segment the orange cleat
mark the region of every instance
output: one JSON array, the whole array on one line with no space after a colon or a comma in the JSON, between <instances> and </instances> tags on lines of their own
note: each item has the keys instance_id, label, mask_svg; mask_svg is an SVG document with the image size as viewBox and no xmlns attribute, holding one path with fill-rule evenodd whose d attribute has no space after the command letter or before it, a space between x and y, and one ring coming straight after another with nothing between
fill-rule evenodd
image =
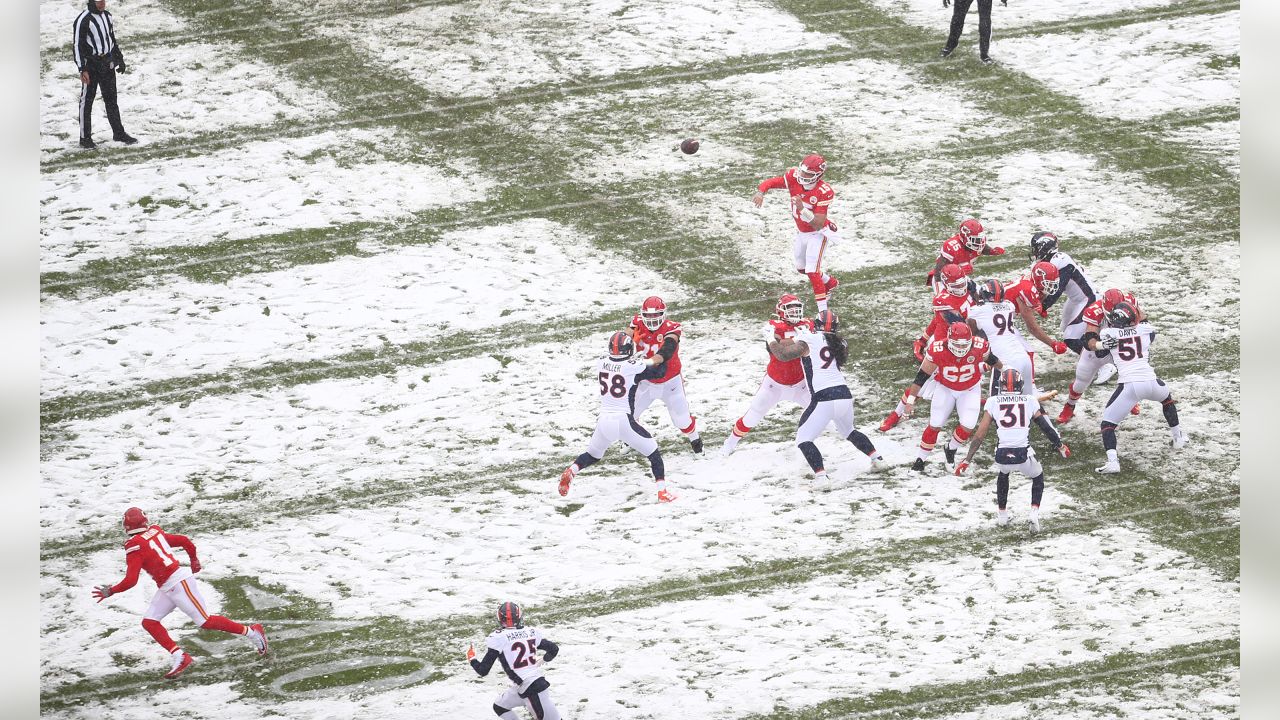
<instances>
[{"instance_id":1,"label":"orange cleat","mask_svg":"<svg viewBox=\"0 0 1280 720\"><path fill-rule=\"evenodd\" d=\"M882 422L879 427L879 432L886 432L897 424L901 418L895 409Z\"/></svg>"},{"instance_id":2,"label":"orange cleat","mask_svg":"<svg viewBox=\"0 0 1280 720\"><path fill-rule=\"evenodd\" d=\"M558 491L561 496L567 496L571 482L574 476L570 468L566 468L562 474L558 486Z\"/></svg>"},{"instance_id":3,"label":"orange cleat","mask_svg":"<svg viewBox=\"0 0 1280 720\"><path fill-rule=\"evenodd\" d=\"M678 497L666 489L657 491L658 502L667 503L674 501Z\"/></svg>"},{"instance_id":4,"label":"orange cleat","mask_svg":"<svg viewBox=\"0 0 1280 720\"><path fill-rule=\"evenodd\" d=\"M1057 418L1057 424L1063 424L1067 423L1074 417L1074 405L1065 404Z\"/></svg>"}]
</instances>

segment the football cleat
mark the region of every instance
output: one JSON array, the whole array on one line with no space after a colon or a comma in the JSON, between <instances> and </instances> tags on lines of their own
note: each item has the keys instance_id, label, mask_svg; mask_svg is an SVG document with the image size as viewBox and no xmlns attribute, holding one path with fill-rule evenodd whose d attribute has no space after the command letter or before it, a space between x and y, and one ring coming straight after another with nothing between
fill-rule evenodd
<instances>
[{"instance_id":1,"label":"football cleat","mask_svg":"<svg viewBox=\"0 0 1280 720\"><path fill-rule=\"evenodd\" d=\"M1172 437L1171 444L1174 449L1180 449L1186 445L1188 441L1187 435L1178 428L1172 428L1171 433Z\"/></svg>"},{"instance_id":2,"label":"football cleat","mask_svg":"<svg viewBox=\"0 0 1280 720\"><path fill-rule=\"evenodd\" d=\"M565 469L560 478L558 486L558 491L561 496L567 496L569 491L571 482L574 476L571 467Z\"/></svg>"},{"instance_id":3,"label":"football cleat","mask_svg":"<svg viewBox=\"0 0 1280 720\"><path fill-rule=\"evenodd\" d=\"M1140 414L1140 405L1136 404L1130 409L1130 414L1135 416Z\"/></svg>"},{"instance_id":4,"label":"football cleat","mask_svg":"<svg viewBox=\"0 0 1280 720\"><path fill-rule=\"evenodd\" d=\"M94 149L97 147L95 142L90 138L80 138L79 143L80 147L87 149Z\"/></svg>"},{"instance_id":5,"label":"football cleat","mask_svg":"<svg viewBox=\"0 0 1280 720\"><path fill-rule=\"evenodd\" d=\"M916 472L925 472L925 461L920 458L916 458L910 469Z\"/></svg>"},{"instance_id":6,"label":"football cleat","mask_svg":"<svg viewBox=\"0 0 1280 720\"><path fill-rule=\"evenodd\" d=\"M172 665L171 670L164 674L164 678L168 679L172 679L176 678L184 672L194 661L193 657L179 649L172 654Z\"/></svg>"},{"instance_id":7,"label":"football cleat","mask_svg":"<svg viewBox=\"0 0 1280 720\"><path fill-rule=\"evenodd\" d=\"M657 492L657 498L660 503L667 503L673 501L678 497L666 489L662 489Z\"/></svg>"},{"instance_id":8,"label":"football cleat","mask_svg":"<svg viewBox=\"0 0 1280 720\"><path fill-rule=\"evenodd\" d=\"M995 63L994 59L989 56L984 56L980 58L981 63L985 65L992 65Z\"/></svg>"},{"instance_id":9,"label":"football cleat","mask_svg":"<svg viewBox=\"0 0 1280 720\"><path fill-rule=\"evenodd\" d=\"M949 442L943 449L947 465L954 466L957 450L955 450L950 448Z\"/></svg>"},{"instance_id":10,"label":"football cleat","mask_svg":"<svg viewBox=\"0 0 1280 720\"><path fill-rule=\"evenodd\" d=\"M691 440L691 444L692 450L695 454L703 454L703 442L701 438L698 438Z\"/></svg>"},{"instance_id":11,"label":"football cleat","mask_svg":"<svg viewBox=\"0 0 1280 720\"><path fill-rule=\"evenodd\" d=\"M643 303L640 312L642 322L649 331L656 331L662 324L665 320L665 313L666 307L664 302L659 296L649 296Z\"/></svg>"},{"instance_id":12,"label":"football cleat","mask_svg":"<svg viewBox=\"0 0 1280 720\"><path fill-rule=\"evenodd\" d=\"M499 629L516 628L523 628L523 617L522 608L516 603L508 601L501 603L496 612L496 617Z\"/></svg>"},{"instance_id":13,"label":"football cleat","mask_svg":"<svg viewBox=\"0 0 1280 720\"><path fill-rule=\"evenodd\" d=\"M1074 405L1065 404L1056 420L1059 425L1069 423L1074 415Z\"/></svg>"},{"instance_id":14,"label":"football cleat","mask_svg":"<svg viewBox=\"0 0 1280 720\"><path fill-rule=\"evenodd\" d=\"M1118 460L1109 460L1107 463L1100 467L1096 468L1096 472L1102 474L1114 474L1120 472L1120 465Z\"/></svg>"},{"instance_id":15,"label":"football cleat","mask_svg":"<svg viewBox=\"0 0 1280 720\"><path fill-rule=\"evenodd\" d=\"M890 413L882 422L878 428L880 432L885 432L894 427L899 422L900 417L896 410Z\"/></svg>"},{"instance_id":16,"label":"football cleat","mask_svg":"<svg viewBox=\"0 0 1280 720\"><path fill-rule=\"evenodd\" d=\"M1099 385L1104 384L1114 377L1116 373L1116 366L1111 363L1107 363L1099 369L1093 383Z\"/></svg>"},{"instance_id":17,"label":"football cleat","mask_svg":"<svg viewBox=\"0 0 1280 720\"><path fill-rule=\"evenodd\" d=\"M254 624L249 627L248 636L260 656L265 655L268 651L268 643L263 626L260 624Z\"/></svg>"},{"instance_id":18,"label":"football cleat","mask_svg":"<svg viewBox=\"0 0 1280 720\"><path fill-rule=\"evenodd\" d=\"M997 524L1002 527L1010 525L1011 520L1011 515L1007 509L998 509L997 516Z\"/></svg>"},{"instance_id":19,"label":"football cleat","mask_svg":"<svg viewBox=\"0 0 1280 720\"><path fill-rule=\"evenodd\" d=\"M1038 508L1033 507L1030 511L1028 519L1028 531L1033 534L1038 533L1041 529L1041 527Z\"/></svg>"},{"instance_id":20,"label":"football cleat","mask_svg":"<svg viewBox=\"0 0 1280 720\"><path fill-rule=\"evenodd\" d=\"M130 507L125 512L123 518L123 526L126 533L132 535L145 531L149 527L149 522L142 510L136 507Z\"/></svg>"},{"instance_id":21,"label":"football cleat","mask_svg":"<svg viewBox=\"0 0 1280 720\"><path fill-rule=\"evenodd\" d=\"M950 56L953 52L954 48L945 47L940 51L939 56L941 58L946 58Z\"/></svg>"},{"instance_id":22,"label":"football cleat","mask_svg":"<svg viewBox=\"0 0 1280 720\"><path fill-rule=\"evenodd\" d=\"M887 472L890 468L888 461L882 456L871 458L869 472L876 473Z\"/></svg>"}]
</instances>

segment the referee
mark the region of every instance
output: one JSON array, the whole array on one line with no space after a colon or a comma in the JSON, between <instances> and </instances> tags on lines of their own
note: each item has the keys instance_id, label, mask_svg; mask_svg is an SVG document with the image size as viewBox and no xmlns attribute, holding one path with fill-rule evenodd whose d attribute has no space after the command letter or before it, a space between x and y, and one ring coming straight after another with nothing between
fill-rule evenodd
<instances>
[{"instance_id":1,"label":"referee","mask_svg":"<svg viewBox=\"0 0 1280 720\"><path fill-rule=\"evenodd\" d=\"M111 14L106 11L106 0L88 0L87 9L79 14L74 22L73 51L75 61L79 70L82 87L79 105L80 147L91 149L97 147L92 139L91 124L92 105L99 87L106 107L107 117L113 131L113 140L132 145L138 141L124 130L117 103L116 80L116 68L123 74L128 71L115 37Z\"/></svg>"},{"instance_id":2,"label":"referee","mask_svg":"<svg viewBox=\"0 0 1280 720\"><path fill-rule=\"evenodd\" d=\"M939 54L943 58L948 57L956 48L963 30L966 15L974 0L954 0L953 14L950 25L950 30L946 44ZM991 36L991 22L992 0L977 0L979 19L979 46L981 63L989 65L994 63L993 59L989 55L989 48ZM943 0L943 7L947 8L952 0ZM1007 6L1007 0L1001 0L1001 4Z\"/></svg>"}]
</instances>

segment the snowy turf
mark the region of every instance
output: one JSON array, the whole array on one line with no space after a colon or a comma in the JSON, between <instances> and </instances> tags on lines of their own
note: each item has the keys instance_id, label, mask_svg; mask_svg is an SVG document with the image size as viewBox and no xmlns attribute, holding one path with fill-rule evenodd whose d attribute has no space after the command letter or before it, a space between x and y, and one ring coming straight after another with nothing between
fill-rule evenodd
<instances>
[{"instance_id":1,"label":"snowy turf","mask_svg":"<svg viewBox=\"0 0 1280 720\"><path fill-rule=\"evenodd\" d=\"M508 324L516 334L523 325L636 305L648 294L661 294L670 302L684 295L674 283L614 253L598 250L577 231L547 220L527 220L509 224L449 232L430 244L388 249L366 257L343 257L332 262L236 277L225 283L197 283L179 280L125 294L89 299L47 298L42 309L42 391L45 396L122 387L141 382L280 362L320 359L358 350L431 339L449 333ZM350 200L370 203L362 212L377 212L379 204L418 201L433 194L420 185L404 192L391 187L387 198L353 196ZM580 273L582 265L612 268L610 273ZM572 296L560 292L572 284Z\"/></svg>"},{"instance_id":2,"label":"snowy turf","mask_svg":"<svg viewBox=\"0 0 1280 720\"><path fill-rule=\"evenodd\" d=\"M236 239L305 228L319 228L359 221L377 221L435 207L483 200L494 183L479 177L460 160L446 167L408 164L386 160L381 147L398 141L393 130L354 130L327 132L303 138L261 141L199 157L162 160L99 171L73 169L43 174L41 181L41 271L75 271L91 260L118 257L152 248L201 245L220 239ZM359 161L349 160L355 150L362 150Z\"/></svg>"},{"instance_id":3,"label":"snowy turf","mask_svg":"<svg viewBox=\"0 0 1280 720\"><path fill-rule=\"evenodd\" d=\"M117 38L123 50L133 47L130 40L139 35L182 31L186 26L186 22L166 10L164 0L109 0L107 9L111 14ZM89 4L83 0L40 0L40 50L65 48L66 64L64 70L69 69L68 78L74 81L75 68L73 63L71 47L75 17ZM126 51L125 56L127 63L131 62L131 54Z\"/></svg>"},{"instance_id":4,"label":"snowy turf","mask_svg":"<svg viewBox=\"0 0 1280 720\"><path fill-rule=\"evenodd\" d=\"M1169 137L1180 142L1184 142L1197 149L1205 152L1219 162L1238 178L1240 171L1240 120L1232 120L1210 123L1199 126L1186 127L1169 133Z\"/></svg>"},{"instance_id":5,"label":"snowy turf","mask_svg":"<svg viewBox=\"0 0 1280 720\"><path fill-rule=\"evenodd\" d=\"M1213 15L1198 15L1065 35L1055 34L1012 39L1000 42L1000 62L1080 101L1094 114L1131 120L1147 119L1170 112L1239 105L1240 12L1236 11Z\"/></svg>"},{"instance_id":6,"label":"snowy turf","mask_svg":"<svg viewBox=\"0 0 1280 720\"><path fill-rule=\"evenodd\" d=\"M993 43L1002 43L999 38L1001 28L1015 28L1056 21L1071 20L1082 20L1085 26L1091 16L1116 14L1171 5L1176 0L1109 0L1097 3L1065 3L1058 0L1016 0L1005 7L995 3L992 15ZM939 47L943 45L952 15L951 9L944 8L939 0L871 0L872 5L900 17L910 24L939 31ZM978 20L977 4L971 7L966 19L964 37L976 43Z\"/></svg>"}]
</instances>

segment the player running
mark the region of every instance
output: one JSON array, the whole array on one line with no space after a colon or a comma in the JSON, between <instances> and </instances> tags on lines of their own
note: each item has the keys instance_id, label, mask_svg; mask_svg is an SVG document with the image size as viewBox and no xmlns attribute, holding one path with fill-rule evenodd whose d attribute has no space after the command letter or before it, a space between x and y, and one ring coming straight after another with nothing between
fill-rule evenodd
<instances>
[{"instance_id":1,"label":"player running","mask_svg":"<svg viewBox=\"0 0 1280 720\"><path fill-rule=\"evenodd\" d=\"M123 529L129 537L124 544L127 567L125 578L116 584L96 586L91 593L98 602L134 587L143 569L152 577L158 588L142 620L142 626L171 656L172 666L163 676L169 679L177 678L195 661L175 643L160 621L175 609L181 609L202 629L215 630L245 637L262 656L268 652L268 643L262 624L244 625L220 615L210 615L194 575L202 570L194 544L188 537L164 532L158 524L150 524L143 511L132 506L123 514ZM180 565L173 552L174 545L180 548L188 555L190 568Z\"/></svg>"},{"instance_id":2,"label":"player running","mask_svg":"<svg viewBox=\"0 0 1280 720\"><path fill-rule=\"evenodd\" d=\"M486 677L496 660L513 684L495 699L492 709L501 720L519 720L515 708L526 706L537 720L560 720L560 715L550 696L549 683L544 676L537 654L538 649L544 652L542 663L549 662L557 656L559 649L558 645L545 637L539 629L524 626L522 609L515 602L503 602L496 612L498 628L486 637L486 654L478 661L473 646L469 646L466 655L469 664L480 677Z\"/></svg>"},{"instance_id":3,"label":"player running","mask_svg":"<svg viewBox=\"0 0 1280 720\"><path fill-rule=\"evenodd\" d=\"M925 285L932 285L935 293L941 292L943 288L942 271L947 264L955 264L966 277L973 273L973 261L981 255L996 256L1006 253L1005 248L988 246L984 228L978 220L969 217L960 224L958 232L945 240L940 249L934 267L927 276Z\"/></svg>"},{"instance_id":4,"label":"player running","mask_svg":"<svg viewBox=\"0 0 1280 720\"><path fill-rule=\"evenodd\" d=\"M967 472L993 421L997 424L998 445L996 450L998 523L1003 526L1011 522L1007 507L1010 473L1017 471L1032 480L1031 506L1028 518L1029 530L1034 533L1041 529L1039 512L1045 481L1043 469L1029 443L1029 424L1034 421L1050 440L1053 447L1065 459L1072 453L1042 410L1037 398L1026 390L1022 376L1016 369L1005 369L1000 375L999 392L988 398L984 406L985 411L964 460L956 466L955 475L962 475Z\"/></svg>"},{"instance_id":5,"label":"player running","mask_svg":"<svg viewBox=\"0 0 1280 720\"><path fill-rule=\"evenodd\" d=\"M597 360L594 367L601 399L600 412L595 430L587 448L561 475L558 488L560 496L567 496L572 480L579 471L599 461L611 445L620 440L649 459L660 502L671 502L676 496L667 489L664 465L657 443L646 429L634 420L633 410L638 384L649 379L662 377L666 370L659 354L642 360L632 359L636 349L627 333L618 331L609 338L608 355Z\"/></svg>"},{"instance_id":6,"label":"player running","mask_svg":"<svg viewBox=\"0 0 1280 720\"><path fill-rule=\"evenodd\" d=\"M672 425L690 440L693 453L702 454L703 443L696 429L696 418L691 415L685 393L679 354L679 344L682 337L682 326L666 317L666 305L659 296L650 296L644 302L639 312L630 321L628 332L638 353L649 359L656 359L655 364L664 363L665 371L661 376L641 381L634 398L633 416L638 419L656 399L666 406Z\"/></svg>"},{"instance_id":7,"label":"player running","mask_svg":"<svg viewBox=\"0 0 1280 720\"><path fill-rule=\"evenodd\" d=\"M888 464L866 435L855 428L852 396L840 369L847 359L847 342L838 334L838 319L834 312L825 310L818 313L812 326L796 326L794 339L775 340L769 344L770 352L781 360L800 359L811 397L810 402L801 417L795 441L813 471L816 479L830 488L831 479L825 470L822 455L813 442L833 421L841 434L871 459L871 471L885 470Z\"/></svg>"},{"instance_id":8,"label":"player running","mask_svg":"<svg viewBox=\"0 0 1280 720\"><path fill-rule=\"evenodd\" d=\"M1107 316L1108 327L1102 330L1098 342L1100 352L1110 351L1118 370L1118 384L1103 412L1101 424L1103 443L1108 459L1096 472L1107 474L1118 473L1120 469L1117 448L1116 429L1136 402L1143 400L1161 401L1164 416L1170 429L1172 447L1176 449L1184 447L1188 439L1180 428L1176 403L1164 382L1159 380L1150 362L1150 349L1157 333L1152 326L1140 320L1139 310L1128 301L1119 301Z\"/></svg>"},{"instance_id":9,"label":"player running","mask_svg":"<svg viewBox=\"0 0 1280 720\"><path fill-rule=\"evenodd\" d=\"M827 245L839 244L840 238L836 225L828 219L829 207L834 198L834 191L822 178L828 164L821 155L810 154L796 167L787 169L783 175L766 179L759 184L751 200L756 207L761 207L767 191L784 188L790 196L791 212L797 228L793 249L794 267L809 279L819 311L827 311L829 294L840 284L838 280L822 271L822 262Z\"/></svg>"},{"instance_id":10,"label":"player running","mask_svg":"<svg viewBox=\"0 0 1280 720\"><path fill-rule=\"evenodd\" d=\"M810 396L800 358L782 361L770 351L766 374L748 409L735 423L731 433L726 439L721 451L723 457L729 457L743 437L764 418L767 413L780 402L791 402L804 407L808 407ZM812 327L811 321L803 319L803 302L794 294L783 294L774 308L776 317L770 320L763 330L767 349L774 341L794 337L797 327Z\"/></svg>"}]
</instances>

